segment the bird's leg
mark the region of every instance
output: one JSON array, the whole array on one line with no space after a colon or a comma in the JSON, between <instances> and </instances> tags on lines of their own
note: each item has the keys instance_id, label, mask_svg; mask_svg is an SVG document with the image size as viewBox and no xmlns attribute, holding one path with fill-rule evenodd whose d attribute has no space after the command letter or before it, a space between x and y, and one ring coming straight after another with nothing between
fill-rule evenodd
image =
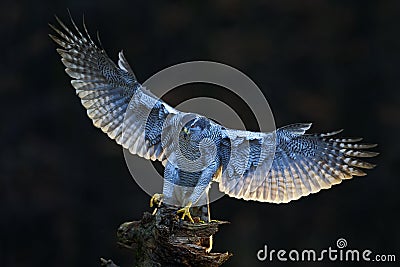
<instances>
[{"instance_id":1,"label":"bird's leg","mask_svg":"<svg viewBox=\"0 0 400 267\"><path fill-rule=\"evenodd\" d=\"M153 215L157 212L157 208L159 208L160 207L163 200L164 195L163 194L159 194L157 193L155 194L154 194L150 200L150 207L156 206L152 214Z\"/></svg>"},{"instance_id":2,"label":"bird's leg","mask_svg":"<svg viewBox=\"0 0 400 267\"><path fill-rule=\"evenodd\" d=\"M192 202L189 202L186 206L182 208L177 211L178 215L179 213L183 213L182 218L183 221L186 216L187 216L192 223L194 223L194 221L191 216L190 211L190 207L192 206Z\"/></svg>"}]
</instances>

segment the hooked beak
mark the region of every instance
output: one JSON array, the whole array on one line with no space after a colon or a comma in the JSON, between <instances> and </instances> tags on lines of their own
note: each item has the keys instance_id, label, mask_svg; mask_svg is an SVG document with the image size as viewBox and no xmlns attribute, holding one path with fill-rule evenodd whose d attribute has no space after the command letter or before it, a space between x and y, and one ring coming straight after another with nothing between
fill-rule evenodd
<instances>
[{"instance_id":1,"label":"hooked beak","mask_svg":"<svg viewBox=\"0 0 400 267\"><path fill-rule=\"evenodd\" d=\"M186 137L189 133L189 129L185 127L183 127L184 136Z\"/></svg>"}]
</instances>

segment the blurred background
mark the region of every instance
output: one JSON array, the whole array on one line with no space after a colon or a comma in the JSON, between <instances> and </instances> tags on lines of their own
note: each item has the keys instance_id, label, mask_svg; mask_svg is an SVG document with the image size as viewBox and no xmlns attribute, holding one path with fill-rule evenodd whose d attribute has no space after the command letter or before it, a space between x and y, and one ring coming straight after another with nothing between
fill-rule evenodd
<instances>
[{"instance_id":1,"label":"blurred background","mask_svg":"<svg viewBox=\"0 0 400 267\"><path fill-rule=\"evenodd\" d=\"M55 23L54 13L67 22L69 9L78 22L84 13L89 31L94 35L99 29L102 42L111 58L115 60L119 50L123 49L140 82L164 68L182 62L196 60L212 60L230 65L249 75L263 91L274 113L277 127L297 122L314 122L313 131L326 131L345 128L344 136L363 136L366 142L378 142L380 155L371 161L379 165L366 176L349 181L333 188L285 205L250 202L225 197L212 204L212 218L230 221L215 237L214 251L231 251L235 255L225 266L284 266L279 261L259 262L255 254L266 245L271 249L324 249L330 246L335 248L337 238L346 238L349 248L371 249L374 254L396 254L400 258L399 202L400 100L399 63L400 57L399 18L400 2L395 0L375 1L282 0L253 2L220 0L212 1L89 1L7 1L0 2L1 57L0 70L1 142L0 171L0 266L99 266L99 257L110 258L121 266L133 266L133 256L116 245L116 230L121 223L141 218L144 211L149 211L149 198L132 179L126 166L121 148L92 125L74 92L53 43L46 35L51 32L46 23ZM309 263L290 263L294 266L308 266ZM379 266L391 266L389 262Z\"/></svg>"}]
</instances>

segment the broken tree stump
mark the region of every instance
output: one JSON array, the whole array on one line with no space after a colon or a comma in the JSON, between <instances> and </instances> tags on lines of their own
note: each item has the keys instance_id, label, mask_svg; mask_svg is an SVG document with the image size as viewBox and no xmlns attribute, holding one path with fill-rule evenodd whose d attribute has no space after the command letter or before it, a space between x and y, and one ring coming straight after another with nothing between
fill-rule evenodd
<instances>
[{"instance_id":1,"label":"broken tree stump","mask_svg":"<svg viewBox=\"0 0 400 267\"><path fill-rule=\"evenodd\" d=\"M217 232L219 225L229 223L222 221L213 221L206 223L195 219L195 224L181 220L176 213L176 209L167 207L163 205L157 210L155 215L145 212L141 220L123 223L118 229L117 234L118 244L133 251L136 259L136 266L208 266L220 266L233 255L227 252L223 253L209 253L205 251L208 247L209 237ZM103 266L114 266L112 262L103 260Z\"/></svg>"}]
</instances>

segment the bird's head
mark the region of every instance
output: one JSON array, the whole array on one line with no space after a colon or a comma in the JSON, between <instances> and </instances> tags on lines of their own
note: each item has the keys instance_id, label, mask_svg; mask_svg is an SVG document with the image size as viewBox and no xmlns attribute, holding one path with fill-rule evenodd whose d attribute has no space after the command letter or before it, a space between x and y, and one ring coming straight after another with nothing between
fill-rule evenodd
<instances>
[{"instance_id":1,"label":"bird's head","mask_svg":"<svg viewBox=\"0 0 400 267\"><path fill-rule=\"evenodd\" d=\"M198 138L202 137L204 138L211 125L209 120L207 118L203 117L198 117L194 119L193 119L186 123L182 129L183 136L186 138L189 137L192 139L197 139L192 137L198 137Z\"/></svg>"}]
</instances>

